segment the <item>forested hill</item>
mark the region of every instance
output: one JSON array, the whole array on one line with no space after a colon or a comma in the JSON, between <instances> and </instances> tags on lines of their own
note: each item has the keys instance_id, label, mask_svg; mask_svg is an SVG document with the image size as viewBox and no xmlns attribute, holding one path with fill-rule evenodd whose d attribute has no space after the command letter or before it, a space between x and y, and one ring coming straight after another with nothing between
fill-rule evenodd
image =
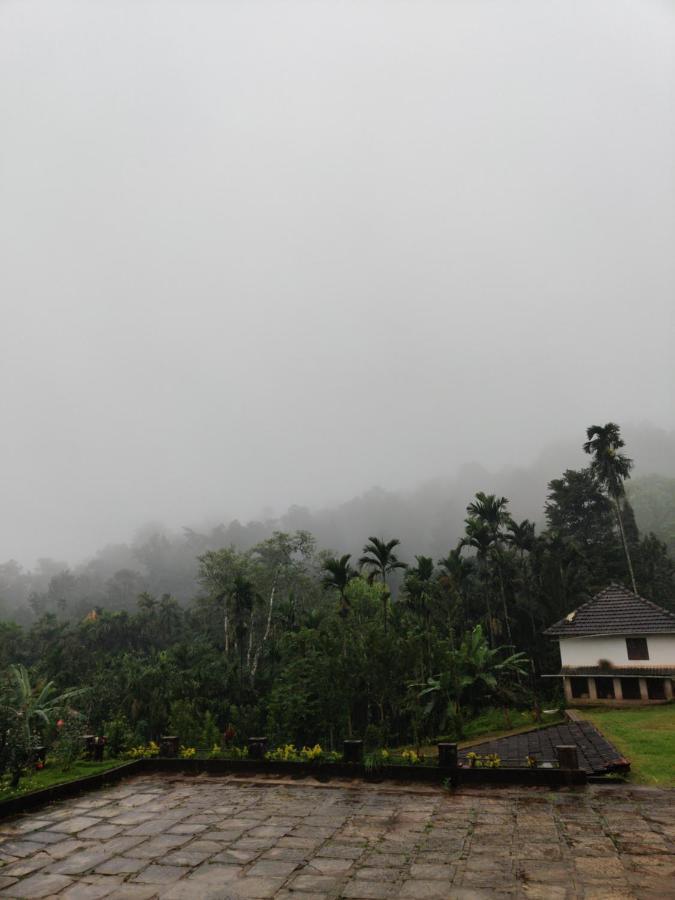
<instances>
[{"instance_id":1,"label":"forested hill","mask_svg":"<svg viewBox=\"0 0 675 900\"><path fill-rule=\"evenodd\" d=\"M291 532L303 529L312 533L318 547L339 554L349 552L357 557L367 536L376 534L401 539L400 558L413 563L415 554L425 554L437 559L445 556L463 534L466 507L478 490L507 497L513 519L531 519L541 530L545 525L544 507L549 482L569 468L580 468L588 463L577 441L550 447L528 467L509 467L495 473L474 464L465 466L452 478L438 478L407 492L374 488L338 506L315 511L294 506L278 518L241 523L235 519L226 524L171 532L159 526L142 527L129 543L105 546L89 561L75 565L44 558L29 572L13 559L0 564L0 616L26 623L46 611L74 615L94 605L114 609L134 609L138 595L145 590L157 596L167 593L184 603L199 593L197 556L204 552L230 546L245 552L278 531ZM653 533L668 545L671 556L675 556L675 435L655 430L626 430L627 444L636 465L627 489L641 533Z\"/></svg>"}]
</instances>

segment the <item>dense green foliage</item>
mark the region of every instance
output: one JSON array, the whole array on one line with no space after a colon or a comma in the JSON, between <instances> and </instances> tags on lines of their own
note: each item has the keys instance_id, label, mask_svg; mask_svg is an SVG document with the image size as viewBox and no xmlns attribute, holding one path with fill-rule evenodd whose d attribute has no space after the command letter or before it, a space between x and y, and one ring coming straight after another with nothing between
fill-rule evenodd
<instances>
[{"instance_id":1,"label":"dense green foliage","mask_svg":"<svg viewBox=\"0 0 675 900\"><path fill-rule=\"evenodd\" d=\"M169 732L178 733L185 744L210 747L228 726L241 738L263 732L273 741L335 748L344 736L364 736L371 747L416 742L440 734L461 734L464 720L487 706L537 708L557 686L536 676L558 666L557 648L541 631L614 580L630 584L629 557L640 594L668 607L674 594L674 567L664 545L652 535L640 536L625 493L595 466L567 472L550 483L545 512L548 528L539 533L531 521L513 521L506 498L480 493L468 501L462 539L440 559L409 553L393 536L366 537L357 569L348 554L336 555L319 549L308 531L278 532L244 551L228 547L198 553L199 589L187 604L126 585L126 599L103 606L97 593L71 602L67 580L50 583L44 598L35 599L36 620L23 626L7 621L0 624L0 667L23 663L38 677L65 686L87 687L75 705L93 732L106 732L113 753Z\"/></svg>"}]
</instances>

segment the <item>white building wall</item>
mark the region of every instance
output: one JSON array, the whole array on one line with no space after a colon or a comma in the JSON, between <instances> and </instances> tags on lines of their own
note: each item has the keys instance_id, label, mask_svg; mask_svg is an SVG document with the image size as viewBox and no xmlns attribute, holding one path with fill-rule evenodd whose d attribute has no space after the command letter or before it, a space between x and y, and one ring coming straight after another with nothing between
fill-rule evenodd
<instances>
[{"instance_id":1,"label":"white building wall","mask_svg":"<svg viewBox=\"0 0 675 900\"><path fill-rule=\"evenodd\" d=\"M629 660L627 653L626 640L624 636L560 638L561 663L563 667L597 666L599 660L606 660L616 666L644 667L665 666L675 666L675 634L671 635L635 635L635 637L647 637L649 660Z\"/></svg>"}]
</instances>

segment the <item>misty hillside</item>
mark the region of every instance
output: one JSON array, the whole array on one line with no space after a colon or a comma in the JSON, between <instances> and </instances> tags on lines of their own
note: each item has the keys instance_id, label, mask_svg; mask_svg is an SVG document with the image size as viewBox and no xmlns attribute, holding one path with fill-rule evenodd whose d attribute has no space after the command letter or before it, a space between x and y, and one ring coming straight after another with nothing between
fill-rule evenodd
<instances>
[{"instance_id":1,"label":"misty hillside","mask_svg":"<svg viewBox=\"0 0 675 900\"><path fill-rule=\"evenodd\" d=\"M462 534L467 504L479 490L508 497L514 519L530 518L541 528L544 522L543 509L548 482L566 469L585 466L585 456L573 442L548 447L531 466L490 472L477 465L464 465L454 477L438 478L407 492L374 488L338 506L317 510L294 506L280 517L242 523L235 519L211 527L185 527L182 532L172 532L158 524L141 527L128 543L103 546L91 560L73 565L65 561L42 558L31 571L11 559L0 566L0 611L23 622L45 610L74 614L98 605L113 609L134 609L137 595L146 590L155 595L170 594L185 603L201 590L197 580L197 556L205 551L230 546L246 551L278 530L289 532L303 530L313 533L319 548L358 555L366 538L372 534L401 539L401 559L410 562L420 552L438 558L447 554ZM639 529L645 534L653 531L675 555L675 436L657 429L626 429L627 447L636 462L634 478L627 485Z\"/></svg>"}]
</instances>

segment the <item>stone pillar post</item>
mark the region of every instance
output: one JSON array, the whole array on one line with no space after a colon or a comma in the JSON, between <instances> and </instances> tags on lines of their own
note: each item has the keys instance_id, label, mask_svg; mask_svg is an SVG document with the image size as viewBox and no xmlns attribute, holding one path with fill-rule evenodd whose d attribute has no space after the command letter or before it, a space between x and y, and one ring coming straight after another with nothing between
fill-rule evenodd
<instances>
[{"instance_id":1,"label":"stone pillar post","mask_svg":"<svg viewBox=\"0 0 675 900\"><path fill-rule=\"evenodd\" d=\"M559 766L562 769L567 769L574 770L579 769L577 745L558 745L556 748L556 753Z\"/></svg>"},{"instance_id":2,"label":"stone pillar post","mask_svg":"<svg viewBox=\"0 0 675 900\"><path fill-rule=\"evenodd\" d=\"M363 764L363 740L343 740L343 762L350 764Z\"/></svg>"},{"instance_id":3,"label":"stone pillar post","mask_svg":"<svg viewBox=\"0 0 675 900\"><path fill-rule=\"evenodd\" d=\"M596 683L595 678L589 677L588 679L589 697L590 700L598 700L597 696Z\"/></svg>"},{"instance_id":4,"label":"stone pillar post","mask_svg":"<svg viewBox=\"0 0 675 900\"><path fill-rule=\"evenodd\" d=\"M649 699L647 684L647 680L644 678L639 678L639 683L641 700L648 701Z\"/></svg>"},{"instance_id":5,"label":"stone pillar post","mask_svg":"<svg viewBox=\"0 0 675 900\"><path fill-rule=\"evenodd\" d=\"M664 680L664 692L666 700L673 700L673 682L669 677Z\"/></svg>"},{"instance_id":6,"label":"stone pillar post","mask_svg":"<svg viewBox=\"0 0 675 900\"><path fill-rule=\"evenodd\" d=\"M568 677L563 677L563 684L565 700L570 704L573 700L571 683L571 679Z\"/></svg>"},{"instance_id":7,"label":"stone pillar post","mask_svg":"<svg viewBox=\"0 0 675 900\"><path fill-rule=\"evenodd\" d=\"M457 743L442 742L438 744L438 763L440 767L451 768L456 768L458 762Z\"/></svg>"},{"instance_id":8,"label":"stone pillar post","mask_svg":"<svg viewBox=\"0 0 675 900\"><path fill-rule=\"evenodd\" d=\"M620 677L613 677L613 687L615 700L623 700L621 681Z\"/></svg>"}]
</instances>

